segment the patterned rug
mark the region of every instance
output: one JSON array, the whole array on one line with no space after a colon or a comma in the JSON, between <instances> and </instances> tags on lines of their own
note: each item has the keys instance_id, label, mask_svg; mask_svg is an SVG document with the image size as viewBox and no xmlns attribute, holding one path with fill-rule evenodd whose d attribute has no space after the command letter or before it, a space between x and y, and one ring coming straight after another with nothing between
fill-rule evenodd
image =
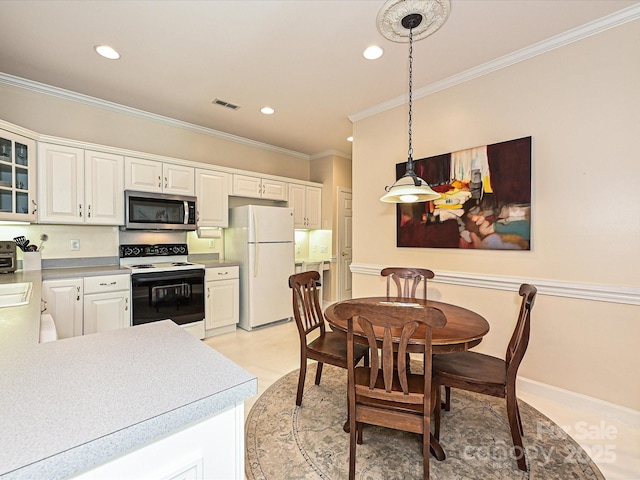
<instances>
[{"instance_id":1,"label":"patterned rug","mask_svg":"<svg viewBox=\"0 0 640 480\"><path fill-rule=\"evenodd\" d=\"M342 480L348 477L349 437L342 429L346 416L346 370L325 364L320 385L314 386L315 369L312 365L308 370L302 407L295 406L298 371L290 372L268 388L251 409L246 422L246 477L251 480L318 479ZM519 402L524 431L524 444L530 469L528 473L518 470L514 460L505 400L453 389L450 412L442 412L441 442L447 457L442 463L431 457L431 480L479 479L486 480L527 479L554 480L605 480L599 470L578 444L553 422L523 401ZM363 444L357 446L356 475L358 479L403 479L422 478L421 439L419 435L378 427L364 425Z\"/></svg>"}]
</instances>

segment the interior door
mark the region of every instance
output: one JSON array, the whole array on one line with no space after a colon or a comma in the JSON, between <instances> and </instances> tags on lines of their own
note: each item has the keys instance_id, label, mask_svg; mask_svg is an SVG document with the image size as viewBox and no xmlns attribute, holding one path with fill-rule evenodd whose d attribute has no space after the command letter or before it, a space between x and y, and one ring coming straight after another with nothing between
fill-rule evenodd
<instances>
[{"instance_id":1,"label":"interior door","mask_svg":"<svg viewBox=\"0 0 640 480\"><path fill-rule=\"evenodd\" d=\"M352 298L352 275L350 269L350 265L352 261L352 193L350 189L346 189L340 188L338 194L338 250L339 254L338 263L338 296L340 301Z\"/></svg>"}]
</instances>

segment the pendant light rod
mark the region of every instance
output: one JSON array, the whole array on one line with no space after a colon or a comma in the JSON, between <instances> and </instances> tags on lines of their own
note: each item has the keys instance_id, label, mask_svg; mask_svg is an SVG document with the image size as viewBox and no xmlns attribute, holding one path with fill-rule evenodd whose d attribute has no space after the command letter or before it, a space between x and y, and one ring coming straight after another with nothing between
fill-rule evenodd
<instances>
[{"instance_id":1,"label":"pendant light rod","mask_svg":"<svg viewBox=\"0 0 640 480\"><path fill-rule=\"evenodd\" d=\"M405 174L390 186L385 187L386 194L382 196L380 200L387 203L409 203L430 201L440 198L440 194L432 190L426 181L416 175L414 167L412 139L413 103L412 92L413 88L413 41L414 29L420 26L424 18L423 14L414 11L408 13L401 18L401 26L394 30L394 35L403 29L409 30L409 54L408 125L408 153ZM389 0L384 5L390 9L406 8L408 6L401 0ZM448 6L448 0L432 0L424 4L432 6L439 2L446 2ZM387 25L388 18L382 14L382 24ZM419 37L425 33L422 28L418 30ZM389 13L386 7L381 12ZM388 39L392 39L392 37L385 35ZM406 180L411 179L411 184Z\"/></svg>"},{"instance_id":2,"label":"pendant light rod","mask_svg":"<svg viewBox=\"0 0 640 480\"><path fill-rule=\"evenodd\" d=\"M414 170L413 159L412 136L412 86L413 64L413 28L419 25L422 20L422 16L419 14L412 14L402 19L402 25L409 28L409 78L408 101L409 112L408 117L408 155L407 166L405 176L411 176L415 186L419 186L421 183L415 174Z\"/></svg>"}]
</instances>

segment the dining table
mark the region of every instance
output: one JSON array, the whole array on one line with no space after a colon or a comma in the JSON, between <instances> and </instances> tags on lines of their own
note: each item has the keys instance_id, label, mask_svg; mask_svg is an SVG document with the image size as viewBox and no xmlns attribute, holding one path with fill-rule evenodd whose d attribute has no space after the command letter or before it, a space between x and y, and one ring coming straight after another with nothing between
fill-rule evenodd
<instances>
[{"instance_id":1,"label":"dining table","mask_svg":"<svg viewBox=\"0 0 640 480\"><path fill-rule=\"evenodd\" d=\"M485 318L473 311L460 306L432 300L391 296L355 298L334 303L327 307L324 316L333 331L344 332L346 336L348 319L338 316L335 311L336 307L344 302L374 305L398 305L410 308L437 308L443 312L447 321L443 328L432 328L432 354L443 354L467 350L479 344L484 336L489 332L489 324ZM424 345L425 334L423 325L415 333L411 339L407 348L407 352L420 352ZM445 460L445 454L438 440L431 434L430 440L431 452L439 460ZM364 333L360 330L358 325L354 323L354 334L361 337L364 344ZM376 339L382 342L382 330L379 339L376 331ZM436 396L432 395L432 403Z\"/></svg>"}]
</instances>

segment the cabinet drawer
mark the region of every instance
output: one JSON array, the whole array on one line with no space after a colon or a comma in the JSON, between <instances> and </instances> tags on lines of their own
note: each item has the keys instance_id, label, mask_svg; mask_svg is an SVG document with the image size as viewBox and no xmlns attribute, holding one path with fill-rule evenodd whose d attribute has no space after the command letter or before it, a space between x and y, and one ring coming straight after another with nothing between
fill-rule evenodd
<instances>
[{"instance_id":1,"label":"cabinet drawer","mask_svg":"<svg viewBox=\"0 0 640 480\"><path fill-rule=\"evenodd\" d=\"M114 275L90 277L84 277L84 293L86 294L108 292L115 291L130 290L130 275L122 275Z\"/></svg>"},{"instance_id":2,"label":"cabinet drawer","mask_svg":"<svg viewBox=\"0 0 640 480\"><path fill-rule=\"evenodd\" d=\"M228 267L221 267L207 268L205 273L206 277L206 281L211 281L232 279L239 278L239 266L230 266Z\"/></svg>"}]
</instances>

